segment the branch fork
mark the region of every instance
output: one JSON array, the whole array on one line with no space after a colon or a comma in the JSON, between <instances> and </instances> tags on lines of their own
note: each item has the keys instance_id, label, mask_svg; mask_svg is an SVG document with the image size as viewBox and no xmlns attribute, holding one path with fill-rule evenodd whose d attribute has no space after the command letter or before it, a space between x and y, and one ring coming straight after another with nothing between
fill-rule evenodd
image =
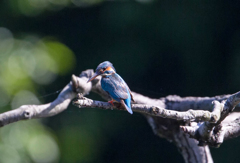
<instances>
[{"instance_id":1,"label":"branch fork","mask_svg":"<svg viewBox=\"0 0 240 163\"><path fill-rule=\"evenodd\" d=\"M240 92L237 92L229 97L227 100L223 100L221 103L217 101L213 101L213 109L212 114L215 114L213 115L211 120L204 122L200 123L200 125L194 126L180 126L180 127L185 133L190 135L190 137L195 139L199 141L199 146L208 145L215 147L219 147L223 142L225 138L227 139L230 132L231 128L226 128L225 126L230 124L224 124L222 123L227 116L233 111L236 106L236 105L240 103ZM237 134L236 136L240 134L235 132L236 133L232 133L232 135Z\"/></svg>"}]
</instances>

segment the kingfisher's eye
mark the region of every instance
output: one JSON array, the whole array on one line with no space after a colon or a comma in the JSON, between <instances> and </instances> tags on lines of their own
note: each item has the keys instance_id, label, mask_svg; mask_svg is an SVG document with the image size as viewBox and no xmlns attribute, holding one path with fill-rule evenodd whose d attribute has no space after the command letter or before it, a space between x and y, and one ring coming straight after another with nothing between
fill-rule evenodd
<instances>
[{"instance_id":1,"label":"kingfisher's eye","mask_svg":"<svg viewBox=\"0 0 240 163\"><path fill-rule=\"evenodd\" d=\"M105 68L101 69L104 71L107 69Z\"/></svg>"}]
</instances>

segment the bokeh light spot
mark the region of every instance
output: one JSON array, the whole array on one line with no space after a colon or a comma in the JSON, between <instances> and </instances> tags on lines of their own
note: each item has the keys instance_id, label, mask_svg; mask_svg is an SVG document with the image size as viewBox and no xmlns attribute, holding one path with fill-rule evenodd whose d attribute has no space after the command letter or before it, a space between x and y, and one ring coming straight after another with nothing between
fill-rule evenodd
<instances>
[{"instance_id":1,"label":"bokeh light spot","mask_svg":"<svg viewBox=\"0 0 240 163\"><path fill-rule=\"evenodd\" d=\"M26 90L21 90L23 91L18 92L14 97L11 103L12 109L18 108L20 106L26 104L24 105L29 104L40 104L40 102L36 96L36 95L31 92Z\"/></svg>"},{"instance_id":2,"label":"bokeh light spot","mask_svg":"<svg viewBox=\"0 0 240 163\"><path fill-rule=\"evenodd\" d=\"M55 140L50 137L46 135L37 135L37 136L29 140L28 150L32 159L34 162L39 163L50 163L57 162L57 161L59 157L59 152L58 147L55 141Z\"/></svg>"},{"instance_id":3,"label":"bokeh light spot","mask_svg":"<svg viewBox=\"0 0 240 163\"><path fill-rule=\"evenodd\" d=\"M12 36L11 30L10 32L7 28L1 27L0 28L0 63L4 61L5 58L3 57L7 54L12 50L14 43L13 34Z\"/></svg>"},{"instance_id":4,"label":"bokeh light spot","mask_svg":"<svg viewBox=\"0 0 240 163\"><path fill-rule=\"evenodd\" d=\"M68 47L63 44L59 42L47 40L44 40L45 45L46 45L49 56L50 56L55 59L53 60L55 61L57 66L58 66L58 73L63 75L70 71L75 65L75 59L76 61L74 54Z\"/></svg>"},{"instance_id":5,"label":"bokeh light spot","mask_svg":"<svg viewBox=\"0 0 240 163\"><path fill-rule=\"evenodd\" d=\"M3 163L20 163L21 161L21 159L18 152L13 148L10 146L6 145L2 145L1 144L0 149L1 156L5 156L4 157L0 157L0 162Z\"/></svg>"},{"instance_id":6,"label":"bokeh light spot","mask_svg":"<svg viewBox=\"0 0 240 163\"><path fill-rule=\"evenodd\" d=\"M6 93L2 90L0 88L0 108L8 104L10 100L10 99L7 93Z\"/></svg>"}]
</instances>

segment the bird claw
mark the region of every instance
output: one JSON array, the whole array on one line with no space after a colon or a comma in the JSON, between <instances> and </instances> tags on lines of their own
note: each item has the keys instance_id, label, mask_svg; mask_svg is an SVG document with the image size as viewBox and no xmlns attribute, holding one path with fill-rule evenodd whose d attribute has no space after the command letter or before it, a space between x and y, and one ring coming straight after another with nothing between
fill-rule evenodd
<instances>
[{"instance_id":1,"label":"bird claw","mask_svg":"<svg viewBox=\"0 0 240 163\"><path fill-rule=\"evenodd\" d=\"M110 100L112 101L108 101L108 103L112 104L112 105L121 110L122 105L120 105L122 104L114 100Z\"/></svg>"},{"instance_id":2,"label":"bird claw","mask_svg":"<svg viewBox=\"0 0 240 163\"><path fill-rule=\"evenodd\" d=\"M108 103L112 104L114 107L114 103L112 99L111 101L108 101Z\"/></svg>"}]
</instances>

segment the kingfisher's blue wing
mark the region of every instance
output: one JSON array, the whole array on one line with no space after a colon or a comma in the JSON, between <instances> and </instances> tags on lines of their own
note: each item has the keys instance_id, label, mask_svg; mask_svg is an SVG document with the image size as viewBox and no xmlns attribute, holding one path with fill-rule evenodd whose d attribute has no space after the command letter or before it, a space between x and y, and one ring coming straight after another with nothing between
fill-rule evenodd
<instances>
[{"instance_id":1,"label":"kingfisher's blue wing","mask_svg":"<svg viewBox=\"0 0 240 163\"><path fill-rule=\"evenodd\" d=\"M107 77L103 77L101 81L101 85L103 89L104 90L109 93L112 98L117 101L120 102L121 99L128 99L130 96L129 88L128 87L124 80L116 73L113 74Z\"/></svg>"},{"instance_id":2,"label":"kingfisher's blue wing","mask_svg":"<svg viewBox=\"0 0 240 163\"><path fill-rule=\"evenodd\" d=\"M101 81L101 85L103 89L104 90L109 93L110 96L115 100L121 103L130 114L133 114L131 107L131 102L132 96L129 88L123 79L116 73L113 74L105 77L103 77Z\"/></svg>"}]
</instances>

